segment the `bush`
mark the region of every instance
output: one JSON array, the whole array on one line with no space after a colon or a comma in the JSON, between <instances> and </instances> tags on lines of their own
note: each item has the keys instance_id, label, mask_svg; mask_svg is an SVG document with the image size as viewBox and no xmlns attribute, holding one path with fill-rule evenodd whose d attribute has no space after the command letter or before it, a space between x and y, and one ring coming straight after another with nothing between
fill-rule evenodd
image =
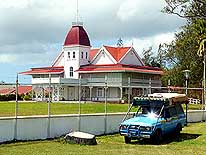
<instances>
[{"instance_id":1,"label":"bush","mask_svg":"<svg viewBox=\"0 0 206 155\"><path fill-rule=\"evenodd\" d=\"M23 100L27 101L30 100L31 100L31 96L29 95L24 95Z\"/></svg>"},{"instance_id":2,"label":"bush","mask_svg":"<svg viewBox=\"0 0 206 155\"><path fill-rule=\"evenodd\" d=\"M7 101L16 100L16 95L14 94L9 94L7 95L0 95L0 101ZM23 96L22 95L18 95L18 100L22 100Z\"/></svg>"}]
</instances>

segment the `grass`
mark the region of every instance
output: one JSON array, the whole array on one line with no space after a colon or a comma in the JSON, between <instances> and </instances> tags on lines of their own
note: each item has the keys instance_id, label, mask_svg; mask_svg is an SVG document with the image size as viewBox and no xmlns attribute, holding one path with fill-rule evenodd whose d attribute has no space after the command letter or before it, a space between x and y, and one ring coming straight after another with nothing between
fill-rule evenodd
<instances>
[{"instance_id":1,"label":"grass","mask_svg":"<svg viewBox=\"0 0 206 155\"><path fill-rule=\"evenodd\" d=\"M48 104L46 103L38 102L34 103L28 102L19 102L19 106L18 111L19 115L23 116L30 115L47 115L48 108ZM74 104L58 103L51 103L51 113L52 115L59 114L77 114L79 109L79 105L78 103ZM81 112L82 114L93 113L104 113L105 108L105 104L103 103L85 103L81 104ZM15 102L0 102L0 116L14 116L15 114ZM107 112L115 113L116 112L126 112L128 108L128 105L126 104L118 104L110 103L112 104L107 104Z\"/></svg>"},{"instance_id":2,"label":"grass","mask_svg":"<svg viewBox=\"0 0 206 155\"><path fill-rule=\"evenodd\" d=\"M18 114L22 116L37 115L47 115L48 108L48 104L47 103L39 102L19 102ZM79 107L78 103L74 104L58 103L51 103L51 113L52 115L59 114L77 114L78 112ZM85 103L81 104L81 112L82 114L95 113L104 113L105 107L104 108L105 104L103 103ZM7 116L14 116L15 114L15 102L0 102L0 117L2 116L6 117ZM128 104L120 104L108 103L107 106L107 113L123 112L127 112L128 108ZM201 109L202 105L200 105L190 104L188 107L189 110L196 110ZM132 110L135 111L135 109Z\"/></svg>"},{"instance_id":3,"label":"grass","mask_svg":"<svg viewBox=\"0 0 206 155\"><path fill-rule=\"evenodd\" d=\"M193 154L200 155L204 155L206 151L206 123L196 123L192 124L188 124L188 126L183 129L180 139L166 138L165 142L161 145L153 145L147 142L140 141L136 141L131 144L125 144L122 137L117 134L116 135L112 135L97 137L97 141L98 145L92 146L72 144L65 143L60 139L40 141L20 142L8 144L4 144L0 145L0 155L23 155L21 154L30 155L73 155L103 155L101 154L110 155L129 155L127 154L134 155L166 155L195 155Z\"/></svg>"}]
</instances>

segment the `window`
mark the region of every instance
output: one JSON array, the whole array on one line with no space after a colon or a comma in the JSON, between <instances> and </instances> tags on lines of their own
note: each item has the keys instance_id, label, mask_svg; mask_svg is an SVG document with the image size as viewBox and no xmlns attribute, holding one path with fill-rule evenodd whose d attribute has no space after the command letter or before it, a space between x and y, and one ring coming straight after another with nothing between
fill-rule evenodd
<instances>
[{"instance_id":1,"label":"window","mask_svg":"<svg viewBox=\"0 0 206 155\"><path fill-rule=\"evenodd\" d=\"M179 104L178 103L175 107L178 114L184 114L184 112L182 106Z\"/></svg>"},{"instance_id":2,"label":"window","mask_svg":"<svg viewBox=\"0 0 206 155\"><path fill-rule=\"evenodd\" d=\"M97 97L103 97L103 88L97 88Z\"/></svg>"},{"instance_id":3,"label":"window","mask_svg":"<svg viewBox=\"0 0 206 155\"><path fill-rule=\"evenodd\" d=\"M73 58L75 58L75 52L73 52Z\"/></svg>"},{"instance_id":4,"label":"window","mask_svg":"<svg viewBox=\"0 0 206 155\"><path fill-rule=\"evenodd\" d=\"M70 77L73 77L73 67L70 67Z\"/></svg>"},{"instance_id":5,"label":"window","mask_svg":"<svg viewBox=\"0 0 206 155\"><path fill-rule=\"evenodd\" d=\"M103 50L102 53L103 57L105 57L105 52Z\"/></svg>"},{"instance_id":6,"label":"window","mask_svg":"<svg viewBox=\"0 0 206 155\"><path fill-rule=\"evenodd\" d=\"M68 57L70 60L70 52L68 52Z\"/></svg>"},{"instance_id":7,"label":"window","mask_svg":"<svg viewBox=\"0 0 206 155\"><path fill-rule=\"evenodd\" d=\"M169 107L169 112L171 116L172 117L177 116L177 112L174 106L170 108Z\"/></svg>"},{"instance_id":8,"label":"window","mask_svg":"<svg viewBox=\"0 0 206 155\"><path fill-rule=\"evenodd\" d=\"M81 52L81 57L83 60L83 52Z\"/></svg>"},{"instance_id":9,"label":"window","mask_svg":"<svg viewBox=\"0 0 206 155\"><path fill-rule=\"evenodd\" d=\"M87 53L86 51L86 53L86 60L88 56Z\"/></svg>"}]
</instances>

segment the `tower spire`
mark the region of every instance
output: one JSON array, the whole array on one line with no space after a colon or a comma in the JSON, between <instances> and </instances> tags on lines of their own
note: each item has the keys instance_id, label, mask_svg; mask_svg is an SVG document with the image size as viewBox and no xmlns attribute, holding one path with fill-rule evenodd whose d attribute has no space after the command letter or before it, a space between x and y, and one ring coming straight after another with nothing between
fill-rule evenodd
<instances>
[{"instance_id":1,"label":"tower spire","mask_svg":"<svg viewBox=\"0 0 206 155\"><path fill-rule=\"evenodd\" d=\"M78 24L79 20L79 0L76 0L77 4L77 8L76 21Z\"/></svg>"},{"instance_id":2,"label":"tower spire","mask_svg":"<svg viewBox=\"0 0 206 155\"><path fill-rule=\"evenodd\" d=\"M79 0L76 0L76 21L71 24L74 26L83 26L83 22L80 22L79 15Z\"/></svg>"}]
</instances>

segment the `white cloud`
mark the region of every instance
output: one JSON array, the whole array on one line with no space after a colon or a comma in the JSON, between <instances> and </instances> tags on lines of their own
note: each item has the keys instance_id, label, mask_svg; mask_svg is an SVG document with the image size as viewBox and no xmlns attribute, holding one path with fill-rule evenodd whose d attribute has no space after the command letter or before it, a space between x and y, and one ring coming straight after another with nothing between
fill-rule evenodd
<instances>
[{"instance_id":1,"label":"white cloud","mask_svg":"<svg viewBox=\"0 0 206 155\"><path fill-rule=\"evenodd\" d=\"M151 0L126 0L122 2L119 8L117 13L117 17L122 21L125 21L134 20L135 17L138 17L138 19L143 20L147 20L152 18L155 16L161 16L161 14L164 15L161 13L161 9L162 9L164 5L164 1L155 1L155 2Z\"/></svg>"},{"instance_id":2,"label":"white cloud","mask_svg":"<svg viewBox=\"0 0 206 155\"><path fill-rule=\"evenodd\" d=\"M16 56L11 54L0 54L0 63L11 63L16 61Z\"/></svg>"},{"instance_id":3,"label":"white cloud","mask_svg":"<svg viewBox=\"0 0 206 155\"><path fill-rule=\"evenodd\" d=\"M29 64L31 63L38 63L41 61L47 62L42 57L42 55L47 55L50 61L52 60L54 55L57 55L64 41L66 34L70 28L71 24L75 19L76 13L76 0L18 0L18 4L16 0L1 0L0 11L0 52L1 58L7 54L7 63L13 55L12 63L17 63L24 58L25 60L20 62ZM163 8L164 3L163 1L143 0L106 0L102 1L90 0L79 0L80 19L84 21L85 28L89 34L91 43L100 42L104 44L111 40L116 40L120 37L129 42L133 39L134 45L136 41L141 52L143 47L146 48L151 45L156 44L157 40L162 39L158 34L164 34L173 31L179 27L183 23L182 20L174 16L165 15L159 11ZM151 39L153 36L158 36L161 38Z\"/></svg>"},{"instance_id":4,"label":"white cloud","mask_svg":"<svg viewBox=\"0 0 206 155\"><path fill-rule=\"evenodd\" d=\"M27 7L29 3L29 0L19 0L18 2L14 0L2 0L1 3L0 8L5 9L11 9L16 8L14 9L20 8L21 9Z\"/></svg>"},{"instance_id":5,"label":"white cloud","mask_svg":"<svg viewBox=\"0 0 206 155\"><path fill-rule=\"evenodd\" d=\"M129 19L133 17L134 17L138 10L137 3L137 1L131 0L125 0L120 6L117 13L117 17L121 19L120 20L124 21Z\"/></svg>"},{"instance_id":6,"label":"white cloud","mask_svg":"<svg viewBox=\"0 0 206 155\"><path fill-rule=\"evenodd\" d=\"M143 49L147 49L152 46L154 54L155 53L156 53L158 49L160 43L161 44L166 43L170 43L173 39L174 41L174 33L170 32L169 33L165 33L153 36L142 38L143 39L134 38L127 40L124 42L124 45L128 46L132 46L133 44L133 46L136 50L138 54L139 54L141 58L142 57L142 53Z\"/></svg>"}]
</instances>

